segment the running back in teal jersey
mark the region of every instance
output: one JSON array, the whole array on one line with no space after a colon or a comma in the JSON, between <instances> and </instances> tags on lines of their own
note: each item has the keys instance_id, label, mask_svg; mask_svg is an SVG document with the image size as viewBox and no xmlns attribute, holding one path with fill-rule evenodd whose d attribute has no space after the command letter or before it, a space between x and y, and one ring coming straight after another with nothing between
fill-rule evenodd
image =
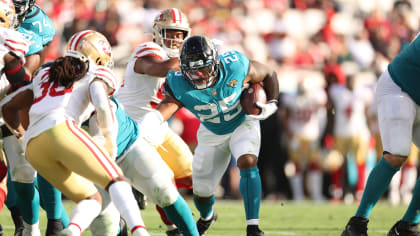
<instances>
[{"instance_id":1,"label":"running back in teal jersey","mask_svg":"<svg viewBox=\"0 0 420 236\"><path fill-rule=\"evenodd\" d=\"M249 65L249 59L241 53L236 51L229 51L222 55L219 55L221 66L219 66L219 76L218 80L214 86L209 88L200 90L194 89L191 85L183 76L181 72L175 71L170 71L167 76L166 81L166 85L167 93L179 101L196 116L200 119L201 123L209 130L218 135L228 134L234 131L245 119L245 114L242 109L240 103L240 97L242 90L244 80L248 73Z\"/></svg>"},{"instance_id":2,"label":"running back in teal jersey","mask_svg":"<svg viewBox=\"0 0 420 236\"><path fill-rule=\"evenodd\" d=\"M55 31L53 23L42 9L35 5L32 11L26 15L26 16L23 22L20 27L21 29L21 27L34 32L40 36L42 41L42 45L44 46L48 44L52 41L55 34Z\"/></svg>"},{"instance_id":3,"label":"running back in teal jersey","mask_svg":"<svg viewBox=\"0 0 420 236\"><path fill-rule=\"evenodd\" d=\"M29 49L25 56L29 56L34 54L39 53L43 50L42 40L40 36L39 36L35 33L29 30L19 27L18 30L30 43L29 44Z\"/></svg>"}]
</instances>

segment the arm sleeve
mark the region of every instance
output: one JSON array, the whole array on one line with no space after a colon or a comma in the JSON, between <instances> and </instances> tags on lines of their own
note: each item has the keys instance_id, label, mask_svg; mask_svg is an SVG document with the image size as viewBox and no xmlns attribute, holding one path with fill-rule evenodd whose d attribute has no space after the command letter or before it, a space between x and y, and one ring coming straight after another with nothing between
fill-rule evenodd
<instances>
[{"instance_id":1,"label":"arm sleeve","mask_svg":"<svg viewBox=\"0 0 420 236\"><path fill-rule=\"evenodd\" d=\"M107 136L112 134L113 120L113 114L111 108L109 104L108 96L104 88L103 82L95 80L91 83L90 88L90 93L91 101L95 108L97 114L98 124L99 128L100 128L103 135Z\"/></svg>"}]
</instances>

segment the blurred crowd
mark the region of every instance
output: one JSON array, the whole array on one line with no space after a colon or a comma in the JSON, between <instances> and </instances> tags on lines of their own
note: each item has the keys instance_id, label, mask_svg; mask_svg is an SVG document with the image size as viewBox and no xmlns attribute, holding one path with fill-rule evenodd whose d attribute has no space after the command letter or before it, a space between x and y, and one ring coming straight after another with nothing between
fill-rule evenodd
<instances>
[{"instance_id":1,"label":"blurred crowd","mask_svg":"<svg viewBox=\"0 0 420 236\"><path fill-rule=\"evenodd\" d=\"M331 200L358 200L363 189L365 178L370 167L382 154L375 117L376 111L373 97L376 80L390 62L417 34L420 21L420 1L409 0L184 0L39 0L37 2L53 21L57 34L47 53L47 59L53 59L60 55L66 42L73 33L86 29L94 29L104 34L112 45L117 71L123 71L132 50L140 43L152 40L151 28L154 18L161 9L172 7L179 8L188 16L193 34L204 34L213 40L219 47L220 52L233 49L242 52L250 58L276 67L281 91L280 108L276 116L262 122L262 143L259 164L265 198L276 199L290 198L298 201L309 197L316 201ZM411 181L403 178L417 178L416 166L417 152L413 147L413 156L407 165L411 172L403 173L394 184L397 192L392 201L396 203L412 190ZM184 132L188 143L194 148L194 130L198 126L187 112L176 117L172 124L180 133ZM230 183L237 181L237 174L233 168L223 180L221 196L230 197L239 197L239 191L229 186L238 186Z\"/></svg>"}]
</instances>

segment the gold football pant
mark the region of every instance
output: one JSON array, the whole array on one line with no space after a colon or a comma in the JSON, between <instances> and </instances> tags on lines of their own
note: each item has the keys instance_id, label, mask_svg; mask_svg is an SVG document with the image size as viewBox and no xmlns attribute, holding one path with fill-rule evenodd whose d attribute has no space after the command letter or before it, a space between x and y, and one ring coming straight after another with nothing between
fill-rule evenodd
<instances>
[{"instance_id":1,"label":"gold football pant","mask_svg":"<svg viewBox=\"0 0 420 236\"><path fill-rule=\"evenodd\" d=\"M49 182L62 192L66 196L73 201L78 202L92 195L97 192L93 182L104 189L114 179L122 175L120 168L109 157L105 150L97 145L89 135L85 131L78 127L71 121L66 121L42 133L29 141L26 151L26 158L35 169Z\"/></svg>"}]
</instances>

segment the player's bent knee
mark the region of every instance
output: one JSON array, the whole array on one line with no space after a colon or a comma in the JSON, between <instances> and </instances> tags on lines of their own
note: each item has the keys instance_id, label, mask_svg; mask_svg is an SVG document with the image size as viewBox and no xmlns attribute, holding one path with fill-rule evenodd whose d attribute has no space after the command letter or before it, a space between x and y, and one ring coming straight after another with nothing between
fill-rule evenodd
<instances>
[{"instance_id":1,"label":"player's bent knee","mask_svg":"<svg viewBox=\"0 0 420 236\"><path fill-rule=\"evenodd\" d=\"M36 175L36 173L35 169L31 166L30 167L29 162L27 165L23 165L18 167L11 171L11 180L15 182L24 183L33 183Z\"/></svg>"},{"instance_id":2,"label":"player's bent knee","mask_svg":"<svg viewBox=\"0 0 420 236\"><path fill-rule=\"evenodd\" d=\"M246 169L251 168L257 165L257 157L255 155L249 154L245 154L238 158L237 165L239 168L240 169Z\"/></svg>"},{"instance_id":3,"label":"player's bent knee","mask_svg":"<svg viewBox=\"0 0 420 236\"><path fill-rule=\"evenodd\" d=\"M159 174L155 174L150 181L150 186L153 186L150 195L151 200L161 207L163 208L167 206L172 205L177 199L179 195L179 193L176 188L166 175L164 176L163 176Z\"/></svg>"},{"instance_id":4,"label":"player's bent knee","mask_svg":"<svg viewBox=\"0 0 420 236\"><path fill-rule=\"evenodd\" d=\"M387 152L385 152L384 155L384 159L392 166L396 168L400 168L404 163L407 160L408 156L395 155Z\"/></svg>"}]
</instances>

